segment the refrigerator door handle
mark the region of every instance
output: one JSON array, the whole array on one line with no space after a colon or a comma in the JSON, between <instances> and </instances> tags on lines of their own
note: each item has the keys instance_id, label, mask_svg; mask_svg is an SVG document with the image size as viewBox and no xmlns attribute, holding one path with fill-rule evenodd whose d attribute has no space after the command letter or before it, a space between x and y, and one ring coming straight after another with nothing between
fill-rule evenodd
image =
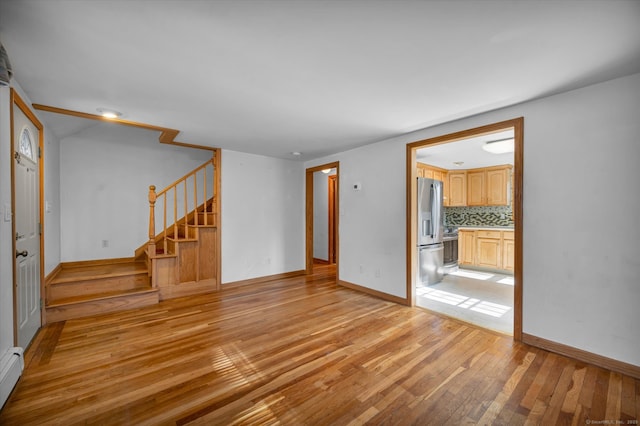
<instances>
[{"instance_id":1,"label":"refrigerator door handle","mask_svg":"<svg viewBox=\"0 0 640 426\"><path fill-rule=\"evenodd\" d=\"M437 219L436 214L436 208L435 189L433 184L431 184L430 187L430 191L431 211L432 219ZM434 238L435 230L434 222L435 223L437 223L437 220L431 220L430 235L431 238Z\"/></svg>"}]
</instances>

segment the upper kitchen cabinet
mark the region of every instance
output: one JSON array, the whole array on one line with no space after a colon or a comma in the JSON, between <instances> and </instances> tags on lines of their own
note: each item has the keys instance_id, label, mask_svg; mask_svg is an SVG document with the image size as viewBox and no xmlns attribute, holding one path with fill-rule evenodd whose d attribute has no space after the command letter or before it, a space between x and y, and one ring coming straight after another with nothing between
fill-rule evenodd
<instances>
[{"instance_id":1,"label":"upper kitchen cabinet","mask_svg":"<svg viewBox=\"0 0 640 426\"><path fill-rule=\"evenodd\" d=\"M511 166L510 166L496 168L486 170L487 192L487 205L507 205L510 203L511 189Z\"/></svg>"},{"instance_id":2,"label":"upper kitchen cabinet","mask_svg":"<svg viewBox=\"0 0 640 426\"><path fill-rule=\"evenodd\" d=\"M474 169L467 172L467 206L477 206L486 205L486 174L484 169Z\"/></svg>"},{"instance_id":3,"label":"upper kitchen cabinet","mask_svg":"<svg viewBox=\"0 0 640 426\"><path fill-rule=\"evenodd\" d=\"M509 205L511 192L510 190L512 165L505 165L479 169L471 169L467 171L467 206L484 206Z\"/></svg>"},{"instance_id":4,"label":"upper kitchen cabinet","mask_svg":"<svg viewBox=\"0 0 640 426\"><path fill-rule=\"evenodd\" d=\"M466 171L450 171L448 174L448 205L445 201L445 205L450 206L467 206L467 175Z\"/></svg>"},{"instance_id":5,"label":"upper kitchen cabinet","mask_svg":"<svg viewBox=\"0 0 640 426\"><path fill-rule=\"evenodd\" d=\"M444 200L443 204L448 207L449 201L448 174L448 170L440 168L423 163L417 162L417 177L428 178L441 181L443 182L443 196Z\"/></svg>"},{"instance_id":6,"label":"upper kitchen cabinet","mask_svg":"<svg viewBox=\"0 0 640 426\"><path fill-rule=\"evenodd\" d=\"M417 176L423 178L433 178L433 169L427 165L423 163L418 162L417 165Z\"/></svg>"},{"instance_id":7,"label":"upper kitchen cabinet","mask_svg":"<svg viewBox=\"0 0 640 426\"><path fill-rule=\"evenodd\" d=\"M446 178L448 170L440 168L423 163L417 162L417 173L418 177L429 178L442 181L444 182Z\"/></svg>"},{"instance_id":8,"label":"upper kitchen cabinet","mask_svg":"<svg viewBox=\"0 0 640 426\"><path fill-rule=\"evenodd\" d=\"M512 165L504 165L482 168L459 170L446 170L423 163L417 162L417 176L443 181L444 206L492 206L509 205L511 199L512 173Z\"/></svg>"}]
</instances>

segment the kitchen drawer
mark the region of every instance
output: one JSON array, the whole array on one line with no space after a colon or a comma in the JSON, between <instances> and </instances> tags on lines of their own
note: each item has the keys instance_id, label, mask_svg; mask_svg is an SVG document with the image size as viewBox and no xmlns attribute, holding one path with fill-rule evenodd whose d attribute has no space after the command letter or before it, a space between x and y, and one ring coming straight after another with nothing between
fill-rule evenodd
<instances>
[{"instance_id":1,"label":"kitchen drawer","mask_svg":"<svg viewBox=\"0 0 640 426\"><path fill-rule=\"evenodd\" d=\"M479 230L477 231L476 232L476 237L479 238L491 238L500 239L501 237L501 231L495 231Z\"/></svg>"},{"instance_id":2,"label":"kitchen drawer","mask_svg":"<svg viewBox=\"0 0 640 426\"><path fill-rule=\"evenodd\" d=\"M514 240L514 232L512 231L504 231L503 234L503 239L506 240Z\"/></svg>"}]
</instances>

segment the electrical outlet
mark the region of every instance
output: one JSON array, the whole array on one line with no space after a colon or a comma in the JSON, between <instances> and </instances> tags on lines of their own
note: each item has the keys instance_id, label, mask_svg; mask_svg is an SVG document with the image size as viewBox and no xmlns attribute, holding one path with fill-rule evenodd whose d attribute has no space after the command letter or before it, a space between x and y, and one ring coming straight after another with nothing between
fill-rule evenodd
<instances>
[{"instance_id":1,"label":"electrical outlet","mask_svg":"<svg viewBox=\"0 0 640 426\"><path fill-rule=\"evenodd\" d=\"M107 240L102 240L102 248L108 248L109 244L109 241Z\"/></svg>"},{"instance_id":2,"label":"electrical outlet","mask_svg":"<svg viewBox=\"0 0 640 426\"><path fill-rule=\"evenodd\" d=\"M364 271L363 265L359 265L359 272L362 274Z\"/></svg>"},{"instance_id":3,"label":"electrical outlet","mask_svg":"<svg viewBox=\"0 0 640 426\"><path fill-rule=\"evenodd\" d=\"M376 278L380 278L381 274L381 273L380 269L376 269L375 272L375 276Z\"/></svg>"}]
</instances>

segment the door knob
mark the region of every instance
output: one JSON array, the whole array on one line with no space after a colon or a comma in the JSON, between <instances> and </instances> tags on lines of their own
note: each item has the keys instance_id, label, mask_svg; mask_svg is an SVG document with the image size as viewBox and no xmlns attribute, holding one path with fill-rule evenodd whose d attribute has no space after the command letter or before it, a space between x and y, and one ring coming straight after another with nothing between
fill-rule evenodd
<instances>
[{"instance_id":1,"label":"door knob","mask_svg":"<svg viewBox=\"0 0 640 426\"><path fill-rule=\"evenodd\" d=\"M18 256L22 256L27 257L28 255L28 251L26 250L24 250L20 252L16 252L16 258L20 257Z\"/></svg>"}]
</instances>

